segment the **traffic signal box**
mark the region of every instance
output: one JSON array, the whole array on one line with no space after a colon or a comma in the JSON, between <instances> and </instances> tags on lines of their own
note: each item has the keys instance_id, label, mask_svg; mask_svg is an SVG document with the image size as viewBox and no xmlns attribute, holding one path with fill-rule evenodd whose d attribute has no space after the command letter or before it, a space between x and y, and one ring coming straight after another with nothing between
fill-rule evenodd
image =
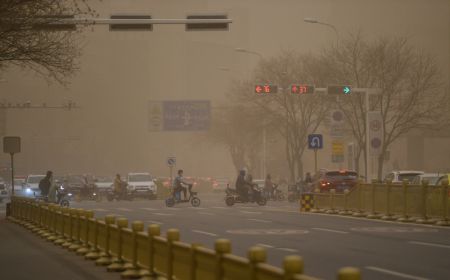
<instances>
[{"instance_id":1,"label":"traffic signal box","mask_svg":"<svg viewBox=\"0 0 450 280\"><path fill-rule=\"evenodd\" d=\"M274 85L266 84L262 84L258 85L255 85L255 93L262 95L268 94L277 93L278 89L278 87Z\"/></svg>"},{"instance_id":2,"label":"traffic signal box","mask_svg":"<svg viewBox=\"0 0 450 280\"><path fill-rule=\"evenodd\" d=\"M333 95L347 95L351 94L352 91L351 86L345 85L331 85L333 86L328 86L327 89L328 94Z\"/></svg>"},{"instance_id":3,"label":"traffic signal box","mask_svg":"<svg viewBox=\"0 0 450 280\"><path fill-rule=\"evenodd\" d=\"M307 85L295 84L293 85L291 85L291 93L294 94L313 94L315 90L315 87L311 85Z\"/></svg>"}]
</instances>

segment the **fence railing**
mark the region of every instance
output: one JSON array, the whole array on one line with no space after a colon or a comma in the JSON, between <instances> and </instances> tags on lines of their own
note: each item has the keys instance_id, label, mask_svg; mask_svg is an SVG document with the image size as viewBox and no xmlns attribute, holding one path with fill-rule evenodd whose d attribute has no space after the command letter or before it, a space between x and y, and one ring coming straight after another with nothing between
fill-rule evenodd
<instances>
[{"instance_id":1,"label":"fence railing","mask_svg":"<svg viewBox=\"0 0 450 280\"><path fill-rule=\"evenodd\" d=\"M441 186L431 186L425 181L420 185L410 185L406 180L401 184L391 184L393 183L381 184L376 183L368 184L360 183L350 191L338 194L333 190L327 193L314 193L314 207L312 212L316 212L332 214L351 215L358 217L365 217L374 219L393 220L404 222L413 222L427 224L435 224L439 225L450 226L449 219L450 215L449 202L450 198L449 185L448 181L444 181Z\"/></svg>"},{"instance_id":2,"label":"fence railing","mask_svg":"<svg viewBox=\"0 0 450 280\"><path fill-rule=\"evenodd\" d=\"M101 219L94 218L94 212L89 210L67 208L63 208L58 205L35 201L29 198L19 197L11 197L11 213L10 220L22 225L49 241L61 246L82 256L87 260L93 260L99 266L106 266L108 271L115 272L121 272L121 277L127 279L138 278L147 279L157 276L168 279L187 280L199 279L204 280L240 279L263 280L311 280L318 279L304 274L303 258L294 255L285 257L283 261L283 268L275 267L266 263L267 253L264 248L255 246L249 249L247 258L231 255L231 242L225 238L216 240L214 250L202 246L198 244L190 244L180 241L180 234L178 229L169 229L165 237L161 236L160 225L150 224L145 232L143 222L137 221L131 222L131 229L127 219L108 215ZM361 279L360 271L355 268L347 267L340 269L337 273L337 279L344 280Z\"/></svg>"}]
</instances>

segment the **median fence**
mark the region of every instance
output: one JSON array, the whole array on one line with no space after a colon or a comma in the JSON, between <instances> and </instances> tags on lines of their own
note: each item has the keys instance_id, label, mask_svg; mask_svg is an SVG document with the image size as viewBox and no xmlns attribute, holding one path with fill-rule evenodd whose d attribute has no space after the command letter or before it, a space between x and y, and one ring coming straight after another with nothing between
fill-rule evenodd
<instances>
[{"instance_id":1,"label":"median fence","mask_svg":"<svg viewBox=\"0 0 450 280\"><path fill-rule=\"evenodd\" d=\"M20 197L11 197L11 215L8 219L27 228L48 241L72 251L88 260L95 261L95 265L106 266L107 270L113 272L120 272L122 278L195 280L221 279L282 280L312 280L317 278L304 275L303 259L298 256L286 256L283 262L283 268L275 267L266 263L267 253L265 249L260 247L253 247L249 249L247 258L231 255L231 242L225 238L216 240L214 250L204 247L199 244L189 244L180 241L180 235L178 229L169 229L164 238L161 234L159 225L150 224L145 232L143 222L137 221L132 222L130 227L127 219L108 215L102 219L95 219L93 211L69 208L63 208L58 205L41 202L37 202L32 199ZM340 269L337 273L337 279L344 280L356 280L361 279L359 269L348 267Z\"/></svg>"},{"instance_id":2,"label":"median fence","mask_svg":"<svg viewBox=\"0 0 450 280\"><path fill-rule=\"evenodd\" d=\"M420 185L410 185L407 180L400 184L391 184L393 183L381 184L377 183L367 184L360 183L350 191L338 194L333 190L327 193L314 193L314 205L312 212L347 215L394 221L409 222L413 222L425 224L434 224L446 226L450 226L449 218L450 214L449 203L450 197L448 181L444 181L441 186L431 186L425 181Z\"/></svg>"}]
</instances>

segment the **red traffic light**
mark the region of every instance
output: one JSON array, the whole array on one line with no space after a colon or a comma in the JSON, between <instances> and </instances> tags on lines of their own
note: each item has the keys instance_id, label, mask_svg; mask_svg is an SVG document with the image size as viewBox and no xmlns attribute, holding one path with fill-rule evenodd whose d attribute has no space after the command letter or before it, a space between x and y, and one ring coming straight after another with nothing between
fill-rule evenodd
<instances>
[{"instance_id":1,"label":"red traffic light","mask_svg":"<svg viewBox=\"0 0 450 280\"><path fill-rule=\"evenodd\" d=\"M314 93L315 87L311 85L293 84L295 85L291 85L291 93L294 94L310 94Z\"/></svg>"},{"instance_id":2,"label":"red traffic light","mask_svg":"<svg viewBox=\"0 0 450 280\"><path fill-rule=\"evenodd\" d=\"M277 86L266 84L262 84L258 85L255 85L255 93L260 94L266 94L277 93Z\"/></svg>"}]
</instances>

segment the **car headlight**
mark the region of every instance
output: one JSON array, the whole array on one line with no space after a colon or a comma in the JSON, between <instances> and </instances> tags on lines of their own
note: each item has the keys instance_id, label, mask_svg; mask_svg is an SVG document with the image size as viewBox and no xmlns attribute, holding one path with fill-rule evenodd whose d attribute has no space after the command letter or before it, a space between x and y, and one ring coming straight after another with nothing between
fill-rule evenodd
<instances>
[{"instance_id":1,"label":"car headlight","mask_svg":"<svg viewBox=\"0 0 450 280\"><path fill-rule=\"evenodd\" d=\"M68 193L68 196L72 196L72 193Z\"/></svg>"},{"instance_id":2,"label":"car headlight","mask_svg":"<svg viewBox=\"0 0 450 280\"><path fill-rule=\"evenodd\" d=\"M26 188L26 193L31 193L32 192L31 188Z\"/></svg>"}]
</instances>

